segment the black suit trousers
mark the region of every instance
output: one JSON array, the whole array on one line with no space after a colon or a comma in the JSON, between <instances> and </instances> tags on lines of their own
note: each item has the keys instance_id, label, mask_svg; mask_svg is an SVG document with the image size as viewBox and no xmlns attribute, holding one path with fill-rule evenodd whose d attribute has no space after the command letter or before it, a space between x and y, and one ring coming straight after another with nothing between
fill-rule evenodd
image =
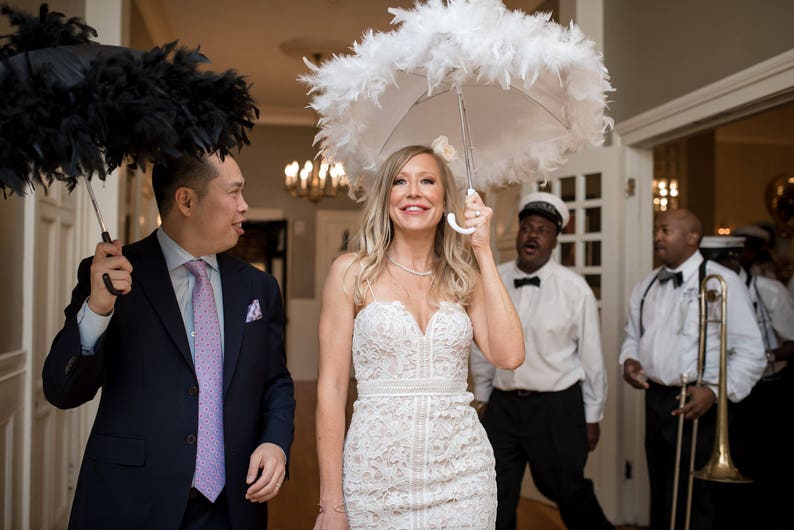
<instances>
[{"instance_id":1,"label":"black suit trousers","mask_svg":"<svg viewBox=\"0 0 794 530\"><path fill-rule=\"evenodd\" d=\"M680 387L664 386L651 382L645 396L645 445L651 497L651 530L669 530L672 508L676 447L679 419L670 413L679 407ZM709 483L699 479L693 479L691 530L708 530L712 528L714 514ZM676 516L676 528L684 529L686 508L686 495L692 436L692 421L685 419L680 467ZM699 420L695 459L695 471L707 463L713 448L717 408L715 404Z\"/></svg>"},{"instance_id":2,"label":"black suit trousers","mask_svg":"<svg viewBox=\"0 0 794 530\"><path fill-rule=\"evenodd\" d=\"M578 383L563 391L536 393L521 396L514 392L493 391L484 420L484 425L494 450L496 462L498 506L496 528L500 530L515 529L517 524L516 513L525 467L529 464L535 484L542 494L557 503L564 523L570 530L583 529L593 530L614 528L606 518L595 496L592 482L583 476L588 453L586 428L581 387Z\"/></svg>"}]
</instances>

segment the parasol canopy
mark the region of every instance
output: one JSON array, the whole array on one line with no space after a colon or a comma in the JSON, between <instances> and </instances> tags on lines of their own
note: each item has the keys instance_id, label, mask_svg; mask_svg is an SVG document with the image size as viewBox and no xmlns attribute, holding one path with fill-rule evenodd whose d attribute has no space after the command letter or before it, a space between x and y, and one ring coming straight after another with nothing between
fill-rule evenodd
<instances>
[{"instance_id":1,"label":"parasol canopy","mask_svg":"<svg viewBox=\"0 0 794 530\"><path fill-rule=\"evenodd\" d=\"M96 31L78 18L66 19L63 14L49 11L46 4L42 4L38 17L4 6L0 10L17 29L16 33L2 37L6 41L0 49L0 161L0 188L6 196L9 190L21 195L30 188L57 180L65 181L71 191L79 176L104 178L106 174L122 164L143 165L183 154L197 156L217 151L222 156L248 143L246 129L251 129L258 114L245 80L232 71L217 73L197 69L209 60L197 50L178 49L175 42L145 52L124 47L101 45L91 40Z\"/></svg>"},{"instance_id":2,"label":"parasol canopy","mask_svg":"<svg viewBox=\"0 0 794 530\"><path fill-rule=\"evenodd\" d=\"M258 114L245 80L232 71L221 73L199 70L198 66L209 60L197 50L177 49L175 42L144 52L122 47L101 45L91 40L97 32L79 18L67 19L62 13L50 12L46 4L42 4L37 17L1 4L0 14L7 16L17 32L0 37L5 40L0 50L0 189L5 197L11 192L21 195L38 184L51 184L53 180L64 181L71 192L79 177L83 177L105 241L112 242L88 179L97 174L102 180L111 171L124 163L134 166L160 162L182 155L197 156L217 152L221 157L249 142L246 131L252 127ZM103 278L106 287L113 294L119 295L106 273Z\"/></svg>"},{"instance_id":3,"label":"parasol canopy","mask_svg":"<svg viewBox=\"0 0 794 530\"><path fill-rule=\"evenodd\" d=\"M599 52L574 23L565 28L549 20L549 14L530 15L507 9L500 0L431 0L412 9L389 9L396 29L389 32L366 32L349 55L336 56L319 67L307 63L312 71L300 79L310 87L311 106L320 114L317 138L326 157L343 163L351 181L351 196L361 199L381 162L397 149L410 144L430 144L441 134L465 154L449 165L461 186L482 189L546 176L565 163L567 154L587 145L600 145L613 120L605 116L606 96L612 88Z\"/></svg>"}]
</instances>

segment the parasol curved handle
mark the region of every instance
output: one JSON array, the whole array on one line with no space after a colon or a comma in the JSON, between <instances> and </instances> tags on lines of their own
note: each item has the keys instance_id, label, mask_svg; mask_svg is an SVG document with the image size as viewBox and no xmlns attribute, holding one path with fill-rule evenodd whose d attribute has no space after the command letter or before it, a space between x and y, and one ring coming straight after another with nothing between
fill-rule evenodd
<instances>
[{"instance_id":1,"label":"parasol curved handle","mask_svg":"<svg viewBox=\"0 0 794 530\"><path fill-rule=\"evenodd\" d=\"M457 224L456 217L454 213L450 212L447 216L447 221L450 226L457 232L465 235L469 235L475 232L475 227L465 228L462 227ZM469 196L476 191L470 187L467 191L467 196Z\"/></svg>"}]
</instances>

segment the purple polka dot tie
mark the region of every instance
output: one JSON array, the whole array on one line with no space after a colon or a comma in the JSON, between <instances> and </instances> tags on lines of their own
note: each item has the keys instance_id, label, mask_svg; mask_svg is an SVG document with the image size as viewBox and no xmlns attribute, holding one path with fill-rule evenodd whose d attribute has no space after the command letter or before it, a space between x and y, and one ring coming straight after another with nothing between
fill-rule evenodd
<instances>
[{"instance_id":1,"label":"purple polka dot tie","mask_svg":"<svg viewBox=\"0 0 794 530\"><path fill-rule=\"evenodd\" d=\"M222 396L223 372L220 326L212 287L207 274L205 261L193 260L183 265L195 276L195 283L192 294L194 333L194 362L199 388L199 406L197 442L197 453L195 469L194 485L207 499L214 502L225 485L224 442Z\"/></svg>"}]
</instances>

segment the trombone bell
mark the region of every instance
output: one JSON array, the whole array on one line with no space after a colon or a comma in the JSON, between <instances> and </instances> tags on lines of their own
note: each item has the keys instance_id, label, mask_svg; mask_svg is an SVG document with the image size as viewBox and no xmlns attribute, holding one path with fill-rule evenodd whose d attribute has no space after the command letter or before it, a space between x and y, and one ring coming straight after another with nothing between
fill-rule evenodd
<instances>
[{"instance_id":1,"label":"trombone bell","mask_svg":"<svg viewBox=\"0 0 794 530\"><path fill-rule=\"evenodd\" d=\"M752 479L747 478L742 475L733 463L729 452L721 446L717 451L713 452L709 461L702 469L694 473L695 477L700 479L717 482L728 483L751 483Z\"/></svg>"}]
</instances>

